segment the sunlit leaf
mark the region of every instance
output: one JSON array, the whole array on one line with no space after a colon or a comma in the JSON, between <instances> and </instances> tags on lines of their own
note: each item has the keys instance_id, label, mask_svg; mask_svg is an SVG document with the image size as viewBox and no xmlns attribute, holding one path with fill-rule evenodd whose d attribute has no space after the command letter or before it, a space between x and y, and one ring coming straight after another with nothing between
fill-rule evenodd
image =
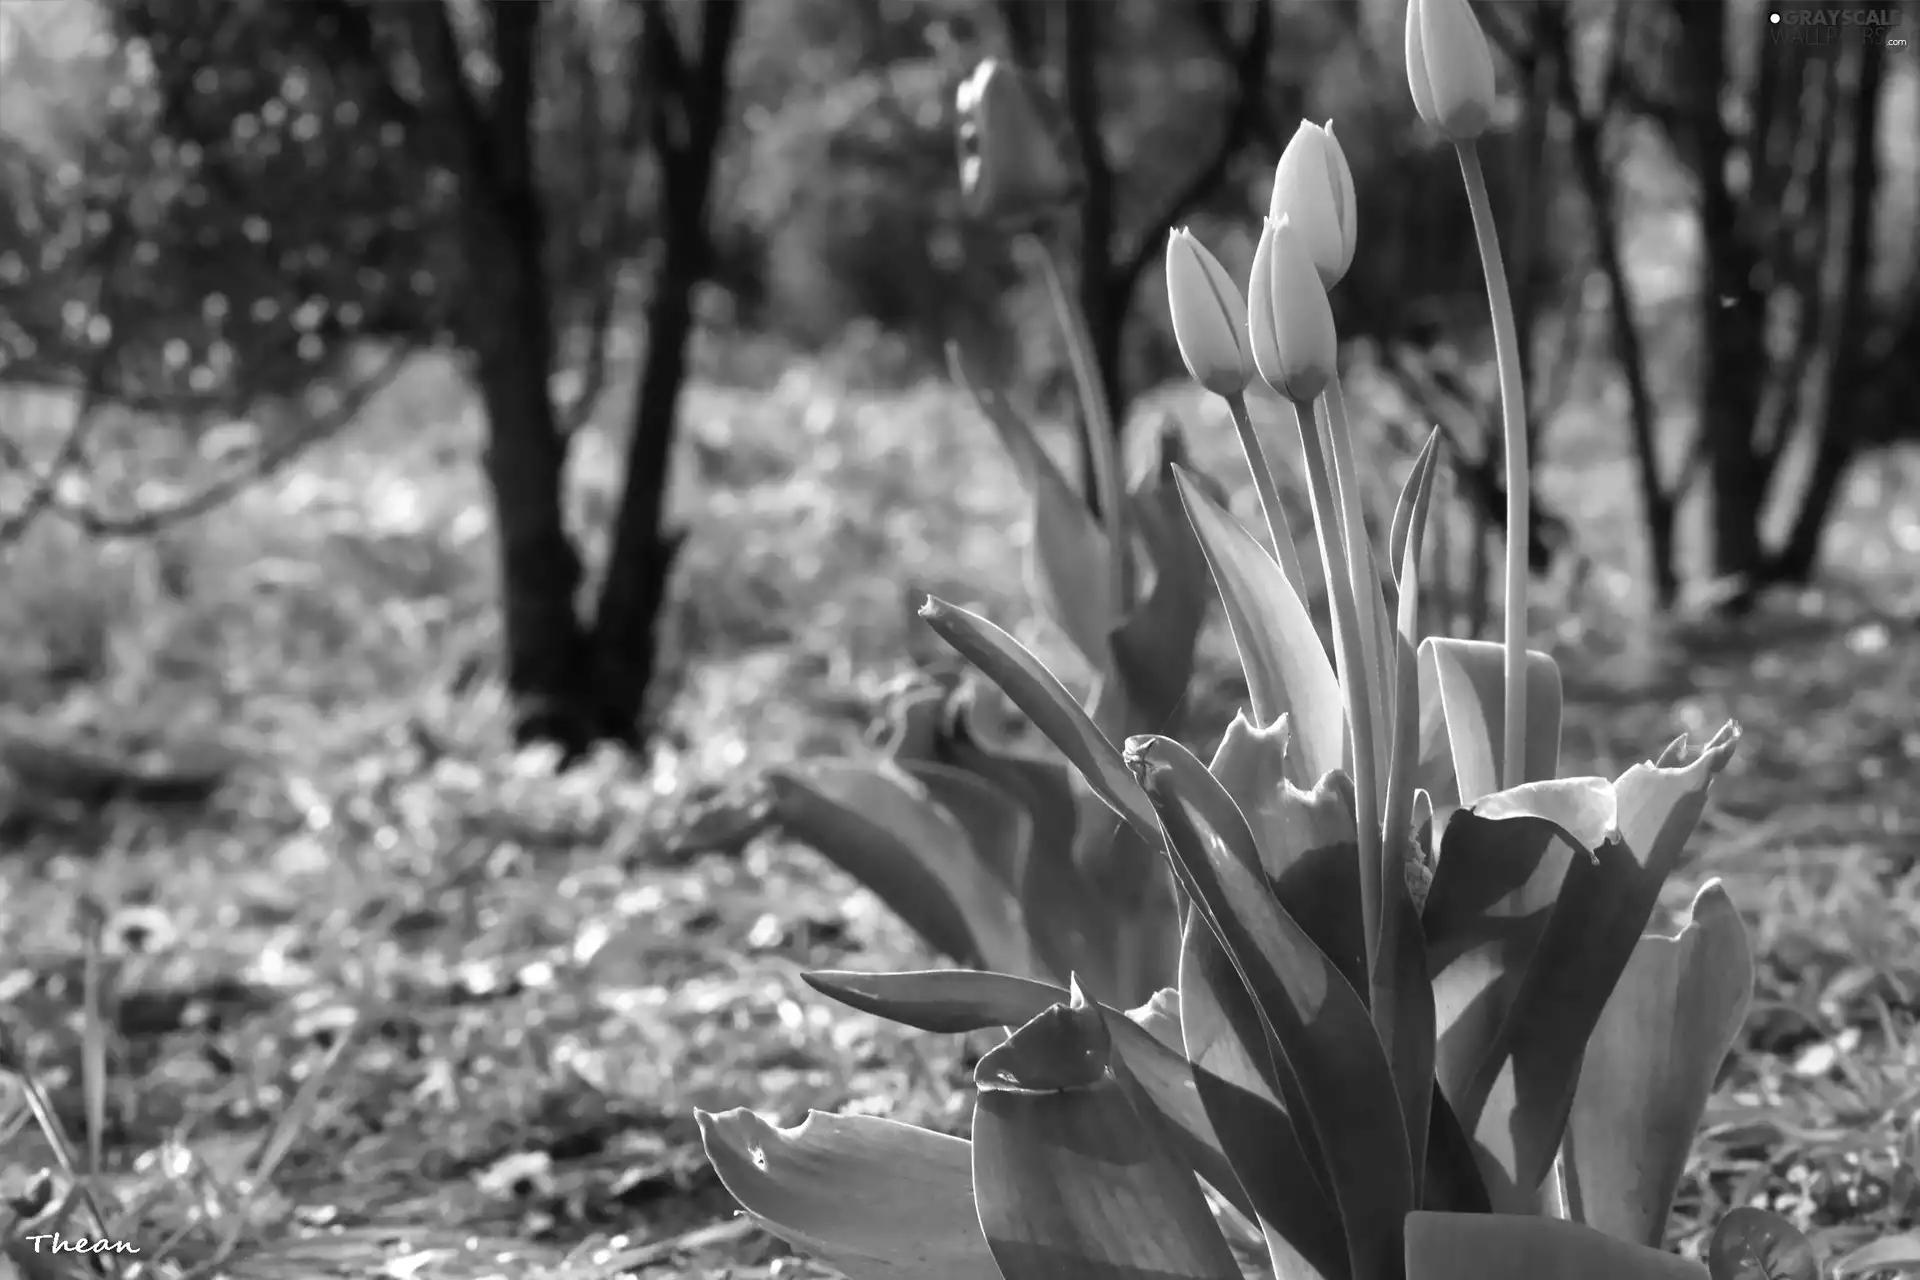
<instances>
[{"instance_id":1,"label":"sunlit leaf","mask_svg":"<svg viewBox=\"0 0 1920 1280\"><path fill-rule=\"evenodd\" d=\"M1289 715L1301 781L1316 779L1344 765L1346 744L1345 708L1335 673L1305 606L1270 555L1245 528L1182 473L1181 491L1190 519L1210 567L1245 671L1255 721L1270 725L1283 714Z\"/></svg>"},{"instance_id":2,"label":"sunlit leaf","mask_svg":"<svg viewBox=\"0 0 1920 1280\"><path fill-rule=\"evenodd\" d=\"M1437 807L1470 804L1499 789L1503 762L1504 648L1499 642L1433 636L1419 645L1421 726L1419 786L1428 791ZM1562 695L1559 669L1550 655L1530 650L1526 667L1527 705L1525 781L1549 780L1558 774Z\"/></svg>"},{"instance_id":3,"label":"sunlit leaf","mask_svg":"<svg viewBox=\"0 0 1920 1280\"><path fill-rule=\"evenodd\" d=\"M801 1126L776 1128L748 1109L740 1108L722 1113L695 1112L707 1155L725 1188L764 1229L837 1268L851 1280L1000 1280L975 1209L971 1181L972 1155L968 1142L883 1118L810 1113Z\"/></svg>"},{"instance_id":4,"label":"sunlit leaf","mask_svg":"<svg viewBox=\"0 0 1920 1280\"><path fill-rule=\"evenodd\" d=\"M1536 899L1529 899L1538 874L1490 911L1481 942L1452 958L1436 980L1436 1002L1441 1020L1441 1078L1462 1119L1481 1147L1482 1168L1497 1209L1523 1204L1547 1173L1564 1130L1586 1045L1650 918L1662 887L1679 861L1704 806L1708 786L1730 757L1739 733L1730 725L1691 763L1678 769L1638 764L1612 785L1616 829L1590 853L1563 854L1564 874L1531 948L1513 945L1541 920ZM1487 826L1474 814L1459 814L1449 826L1434 889L1437 898L1457 835L1505 828L1525 834L1542 820L1516 814ZM1471 1055L1459 1052L1462 1027L1482 1037L1498 1012L1497 1026L1464 1084L1447 1080ZM1536 793L1557 803L1566 791L1542 786ZM1523 954L1525 969L1517 987L1511 980ZM1591 817L1591 806L1577 805L1567 812ZM1432 945L1434 900L1430 898L1428 934ZM1532 872L1559 858L1536 858ZM1553 824L1557 843L1564 843L1565 828ZM1478 1005L1469 1020L1462 1005Z\"/></svg>"},{"instance_id":5,"label":"sunlit leaf","mask_svg":"<svg viewBox=\"0 0 1920 1280\"><path fill-rule=\"evenodd\" d=\"M1166 1146L1156 1117L1139 1113L1108 1068L1108 1022L1076 994L1073 1006L1051 1006L982 1058L977 1067L972 1156L980 1225L1005 1280L1050 1280L1065 1274L1095 1280L1135 1280L1144 1275L1211 1280L1241 1280L1240 1270L1193 1176Z\"/></svg>"},{"instance_id":6,"label":"sunlit leaf","mask_svg":"<svg viewBox=\"0 0 1920 1280\"><path fill-rule=\"evenodd\" d=\"M1537 1277L1554 1280L1708 1280L1707 1269L1690 1260L1621 1240L1572 1222L1530 1215L1444 1213L1423 1211L1410 1214L1405 1227L1405 1280L1491 1280L1495 1277Z\"/></svg>"},{"instance_id":7,"label":"sunlit leaf","mask_svg":"<svg viewBox=\"0 0 1920 1280\"><path fill-rule=\"evenodd\" d=\"M1657 1247L1664 1240L1670 1208L1719 1067L1743 1026L1753 987L1754 967L1741 917L1717 880L1702 886L1677 936L1642 936L1588 1043L1567 1130L1569 1197L1577 1219L1612 1235Z\"/></svg>"},{"instance_id":8,"label":"sunlit leaf","mask_svg":"<svg viewBox=\"0 0 1920 1280\"><path fill-rule=\"evenodd\" d=\"M1742 1206L1730 1210L1716 1225L1707 1248L1708 1269L1712 1280L1821 1280L1822 1272L1817 1254L1809 1240L1786 1220L1766 1210Z\"/></svg>"}]
</instances>

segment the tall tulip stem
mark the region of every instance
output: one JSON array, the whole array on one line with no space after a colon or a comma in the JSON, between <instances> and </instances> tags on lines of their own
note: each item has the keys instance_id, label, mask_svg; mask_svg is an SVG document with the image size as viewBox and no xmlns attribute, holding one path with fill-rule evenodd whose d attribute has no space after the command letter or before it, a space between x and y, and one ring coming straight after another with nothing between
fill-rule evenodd
<instances>
[{"instance_id":1,"label":"tall tulip stem","mask_svg":"<svg viewBox=\"0 0 1920 1280\"><path fill-rule=\"evenodd\" d=\"M1252 475L1273 544L1276 562L1304 606L1308 600L1305 578L1271 464L1257 436L1243 393L1225 397Z\"/></svg>"},{"instance_id":2,"label":"tall tulip stem","mask_svg":"<svg viewBox=\"0 0 1920 1280\"><path fill-rule=\"evenodd\" d=\"M1040 240L1039 257L1050 297L1061 324L1086 421L1093 487L1110 550L1114 605L1123 617L1130 604L1132 578L1125 520L1125 498L1118 451L1118 439L1093 350L1086 317L1066 287L1059 249L1052 240Z\"/></svg>"},{"instance_id":3,"label":"tall tulip stem","mask_svg":"<svg viewBox=\"0 0 1920 1280\"><path fill-rule=\"evenodd\" d=\"M1345 700L1352 752L1363 932L1369 976L1378 953L1384 897L1381 870L1382 827L1368 676L1361 640L1360 620L1350 585L1349 561L1331 469L1316 426L1312 402L1291 401L1300 433L1332 615L1338 674Z\"/></svg>"},{"instance_id":4,"label":"tall tulip stem","mask_svg":"<svg viewBox=\"0 0 1920 1280\"><path fill-rule=\"evenodd\" d=\"M1456 143L1483 267L1492 317L1503 418L1507 492L1506 511L1504 649L1504 699L1502 788L1511 788L1525 781L1526 665L1530 477L1524 395L1517 330L1493 213L1475 142Z\"/></svg>"}]
</instances>

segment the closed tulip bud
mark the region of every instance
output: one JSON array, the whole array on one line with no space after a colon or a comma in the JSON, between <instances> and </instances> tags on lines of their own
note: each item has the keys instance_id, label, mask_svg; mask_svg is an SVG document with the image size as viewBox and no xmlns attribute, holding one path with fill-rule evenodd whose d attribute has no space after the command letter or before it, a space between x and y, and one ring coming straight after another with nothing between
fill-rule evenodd
<instances>
[{"instance_id":1,"label":"closed tulip bud","mask_svg":"<svg viewBox=\"0 0 1920 1280\"><path fill-rule=\"evenodd\" d=\"M1419 116L1456 143L1472 142L1489 126L1495 103L1495 78L1490 48L1483 30L1467 0L1409 0L1405 31L1405 52L1411 93Z\"/></svg>"},{"instance_id":2,"label":"closed tulip bud","mask_svg":"<svg viewBox=\"0 0 1920 1280\"><path fill-rule=\"evenodd\" d=\"M1185 227L1169 236L1166 261L1166 277L1173 327L1181 355L1192 377L1209 391L1224 397L1242 393L1254 374L1246 322L1246 303L1224 267Z\"/></svg>"},{"instance_id":3,"label":"closed tulip bud","mask_svg":"<svg viewBox=\"0 0 1920 1280\"><path fill-rule=\"evenodd\" d=\"M1343 278L1352 263L1357 241L1356 200L1352 171L1329 123L1325 128L1308 120L1300 125L1279 160L1271 196L1270 215L1275 221L1287 217L1303 239L1325 287L1330 290Z\"/></svg>"},{"instance_id":4,"label":"closed tulip bud","mask_svg":"<svg viewBox=\"0 0 1920 1280\"><path fill-rule=\"evenodd\" d=\"M981 61L956 92L961 189L967 210L975 216L1013 225L1031 224L1072 200L1079 190L1079 176L1060 144L1060 133L1044 108L1045 100L1039 89L1015 67L991 58Z\"/></svg>"},{"instance_id":5,"label":"closed tulip bud","mask_svg":"<svg viewBox=\"0 0 1920 1280\"><path fill-rule=\"evenodd\" d=\"M1260 374L1276 392L1296 402L1309 402L1318 397L1337 374L1337 337L1327 293L1300 232L1286 218L1267 219L1254 259L1249 291L1249 332L1253 359Z\"/></svg>"}]
</instances>

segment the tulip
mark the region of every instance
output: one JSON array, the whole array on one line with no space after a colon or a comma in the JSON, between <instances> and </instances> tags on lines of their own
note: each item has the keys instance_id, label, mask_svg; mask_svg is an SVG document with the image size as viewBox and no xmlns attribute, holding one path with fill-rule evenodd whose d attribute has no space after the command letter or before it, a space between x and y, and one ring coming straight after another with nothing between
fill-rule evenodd
<instances>
[{"instance_id":1,"label":"tulip","mask_svg":"<svg viewBox=\"0 0 1920 1280\"><path fill-rule=\"evenodd\" d=\"M1246 303L1223 265L1184 227L1169 236L1166 261L1166 277L1173 327L1181 356L1194 380L1213 393L1224 397L1242 394L1254 374L1246 322Z\"/></svg>"},{"instance_id":2,"label":"tulip","mask_svg":"<svg viewBox=\"0 0 1920 1280\"><path fill-rule=\"evenodd\" d=\"M1298 404L1311 404L1337 375L1337 337L1327 293L1302 235L1285 216L1267 220L1254 259L1249 291L1249 329L1253 360L1260 374L1274 390Z\"/></svg>"},{"instance_id":3,"label":"tulip","mask_svg":"<svg viewBox=\"0 0 1920 1280\"><path fill-rule=\"evenodd\" d=\"M1419 116L1455 143L1468 143L1481 136L1491 120L1495 96L1494 68L1487 37L1466 0L1409 0L1405 31L1405 51L1410 90Z\"/></svg>"},{"instance_id":4,"label":"tulip","mask_svg":"<svg viewBox=\"0 0 1920 1280\"><path fill-rule=\"evenodd\" d=\"M1029 224L1072 200L1078 192L1078 174L1061 149L1058 132L1050 125L1040 90L1015 67L988 57L963 81L956 93L961 188L966 207L974 216L1012 224Z\"/></svg>"},{"instance_id":5,"label":"tulip","mask_svg":"<svg viewBox=\"0 0 1920 1280\"><path fill-rule=\"evenodd\" d=\"M1325 288L1330 290L1344 277L1354 258L1357 231L1355 187L1351 169L1329 123L1324 127L1307 120L1300 125L1279 160L1271 196L1270 215L1275 220L1288 217L1303 238Z\"/></svg>"}]
</instances>

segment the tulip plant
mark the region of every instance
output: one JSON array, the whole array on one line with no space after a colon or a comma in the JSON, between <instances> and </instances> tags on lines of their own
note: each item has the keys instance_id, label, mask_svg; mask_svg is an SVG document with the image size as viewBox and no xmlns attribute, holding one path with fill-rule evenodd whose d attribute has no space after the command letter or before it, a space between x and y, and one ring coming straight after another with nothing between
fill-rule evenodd
<instances>
[{"instance_id":1,"label":"tulip plant","mask_svg":"<svg viewBox=\"0 0 1920 1280\"><path fill-rule=\"evenodd\" d=\"M891 705L883 760L817 759L774 771L769 780L775 818L789 835L813 846L871 889L935 950L959 963L1064 985L1073 977L1095 998L1127 1008L1174 981L1182 927L1157 837L1124 822L1064 760L994 740L973 712L975 688L926 679L912 682ZM1186 515L1174 468L1183 458L1176 435L1163 438L1160 464L1126 490L1084 327L1043 237L1049 220L1077 190L1034 88L1013 67L988 59L960 87L962 188L972 213L1031 240L1065 329L1093 442L1098 520L1052 460L1027 419L950 348L950 371L1013 459L1034 513L1027 574L1035 600L1097 684L1074 716L1092 721L1110 742L1176 725L1184 709L1209 594L1207 563ZM1191 477L1217 503L1219 491Z\"/></svg>"},{"instance_id":2,"label":"tulip plant","mask_svg":"<svg viewBox=\"0 0 1920 1280\"><path fill-rule=\"evenodd\" d=\"M1781 1219L1741 1208L1718 1224L1705 1266L1663 1251L1669 1210L1716 1073L1744 1023L1754 970L1741 917L1717 880L1704 884L1673 934L1649 930L1659 898L1739 737L1730 723L1695 752L1681 739L1616 778L1559 776L1560 680L1551 658L1525 649L1523 546L1510 546L1504 643L1417 634L1420 557L1437 457L1432 438L1411 469L1384 544L1395 596L1389 608L1360 506L1328 295L1356 251L1353 181L1333 129L1305 123L1285 150L1245 294L1191 233L1174 232L1166 253L1170 308L1182 356L1197 383L1228 402L1265 513L1269 546L1236 521L1209 487L1175 466L1173 487L1232 630L1250 695L1209 762L1156 731L1120 738L1012 637L974 613L931 599L921 616L1032 719L1122 831L1158 857L1177 888L1163 909L1178 925L1177 967L1164 987L1129 1009L1088 990L1077 970L1054 978L975 967L892 974L810 973L810 985L847 1005L934 1033L1008 1029L978 1064L970 1140L871 1116L819 1115L783 1130L745 1109L699 1116L709 1157L728 1189L762 1226L858 1280L1272 1275L1283 1280L1453 1280L1530 1276L1603 1280L1818 1276L1809 1246ZM1510 494L1525 503L1527 463L1507 290L1474 150L1494 106L1492 60L1467 0L1412 0L1406 17L1409 75L1417 111L1459 150L1480 240L1501 364ZM1332 617L1331 656L1316 631L1273 474L1284 440L1261 437L1243 399L1256 373L1292 406ZM986 831L985 805L945 778L956 829ZM1085 917L1035 911L1024 937L1084 927ZM1036 492L1042 525L1077 501L1050 481ZM976 774L1016 776L979 757ZM1091 634L1113 638L1111 612Z\"/></svg>"}]
</instances>

